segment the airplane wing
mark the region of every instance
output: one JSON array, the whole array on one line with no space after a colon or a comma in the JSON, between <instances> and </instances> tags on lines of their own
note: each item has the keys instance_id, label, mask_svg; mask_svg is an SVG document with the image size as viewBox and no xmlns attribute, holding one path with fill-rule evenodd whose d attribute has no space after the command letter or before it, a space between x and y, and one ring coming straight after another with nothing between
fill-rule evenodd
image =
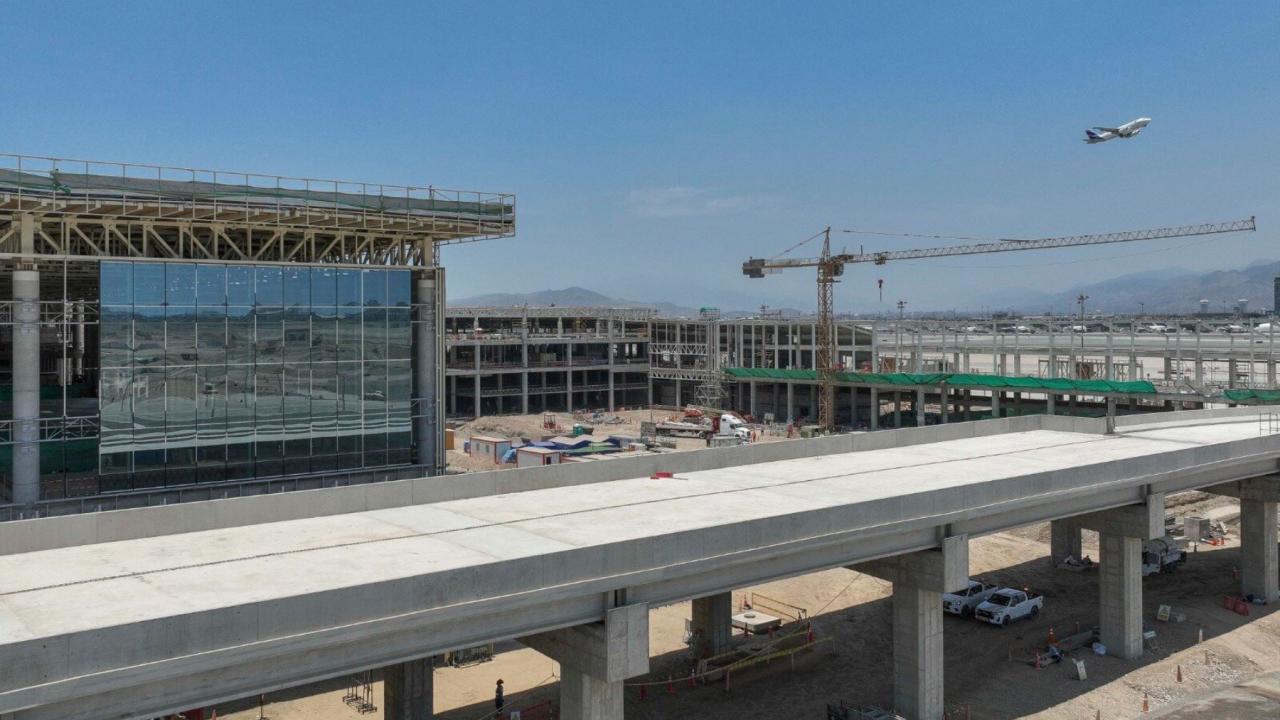
<instances>
[{"instance_id":1,"label":"airplane wing","mask_svg":"<svg viewBox=\"0 0 1280 720\"><path fill-rule=\"evenodd\" d=\"M1104 132L1108 132L1118 134L1121 132L1119 128L1112 128L1106 127L1096 126L1092 129Z\"/></svg>"}]
</instances>

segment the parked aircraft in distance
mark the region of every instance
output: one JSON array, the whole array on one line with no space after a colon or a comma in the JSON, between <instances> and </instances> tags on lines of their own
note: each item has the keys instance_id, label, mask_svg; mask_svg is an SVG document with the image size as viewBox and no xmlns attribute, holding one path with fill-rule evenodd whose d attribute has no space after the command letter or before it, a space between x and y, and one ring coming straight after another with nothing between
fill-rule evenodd
<instances>
[{"instance_id":1,"label":"parked aircraft in distance","mask_svg":"<svg viewBox=\"0 0 1280 720\"><path fill-rule=\"evenodd\" d=\"M1137 135L1151 122L1150 118L1143 117L1131 121L1117 127L1094 127L1086 130L1085 143L1094 144L1117 138L1130 138Z\"/></svg>"}]
</instances>

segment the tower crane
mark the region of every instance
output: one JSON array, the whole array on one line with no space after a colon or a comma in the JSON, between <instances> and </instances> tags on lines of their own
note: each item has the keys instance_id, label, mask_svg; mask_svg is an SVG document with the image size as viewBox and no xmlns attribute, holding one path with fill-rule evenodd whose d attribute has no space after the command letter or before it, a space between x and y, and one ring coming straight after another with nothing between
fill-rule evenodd
<instances>
[{"instance_id":1,"label":"tower crane","mask_svg":"<svg viewBox=\"0 0 1280 720\"><path fill-rule=\"evenodd\" d=\"M743 274L751 278L760 278L787 268L817 267L818 311L816 362L819 387L818 425L826 432L833 431L835 417L834 388L836 367L833 313L833 286L843 274L845 265L867 263L882 265L894 260L923 259L1017 251L1037 250L1196 236L1256 230L1255 217L1242 220L1099 234L1090 234L1027 240L1008 239L974 244L888 251L832 254L830 250L830 226L809 239L823 238L822 252L818 257L798 258L781 257L749 259L742 264Z\"/></svg>"}]
</instances>

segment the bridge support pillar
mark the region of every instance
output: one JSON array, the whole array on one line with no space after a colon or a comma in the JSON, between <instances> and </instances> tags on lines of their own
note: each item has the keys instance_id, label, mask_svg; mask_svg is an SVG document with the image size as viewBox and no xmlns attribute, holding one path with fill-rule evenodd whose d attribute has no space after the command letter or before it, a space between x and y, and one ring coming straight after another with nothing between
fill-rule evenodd
<instances>
[{"instance_id":1,"label":"bridge support pillar","mask_svg":"<svg viewBox=\"0 0 1280 720\"><path fill-rule=\"evenodd\" d=\"M383 672L383 699L384 719L389 720L430 720L434 717L433 702L433 658L429 657L386 667Z\"/></svg>"},{"instance_id":2,"label":"bridge support pillar","mask_svg":"<svg viewBox=\"0 0 1280 720\"><path fill-rule=\"evenodd\" d=\"M894 706L897 712L910 720L942 720L944 716L944 688L943 623L941 594L964 587L968 580L968 554L967 535L944 538L940 548L902 555L852 566L854 570L893 582L892 611L894 689Z\"/></svg>"},{"instance_id":3,"label":"bridge support pillar","mask_svg":"<svg viewBox=\"0 0 1280 720\"><path fill-rule=\"evenodd\" d=\"M1082 547L1081 526L1072 518L1051 521L1050 526L1051 563L1055 566L1063 561L1065 557L1070 556L1078 560L1082 558Z\"/></svg>"},{"instance_id":4,"label":"bridge support pillar","mask_svg":"<svg viewBox=\"0 0 1280 720\"><path fill-rule=\"evenodd\" d=\"M565 720L623 720L624 680L649 671L648 606L636 604L607 609L604 621L554 631L519 639L525 644L557 661L560 665L560 719Z\"/></svg>"},{"instance_id":5,"label":"bridge support pillar","mask_svg":"<svg viewBox=\"0 0 1280 720\"><path fill-rule=\"evenodd\" d=\"M1268 603L1280 597L1280 562L1277 545L1277 502L1242 498L1240 503L1241 513L1240 523L1241 541L1241 596L1264 597Z\"/></svg>"},{"instance_id":6,"label":"bridge support pillar","mask_svg":"<svg viewBox=\"0 0 1280 720\"><path fill-rule=\"evenodd\" d=\"M1128 659L1138 659L1142 654L1142 538L1132 537L1105 532L1100 534L1100 639L1107 649L1108 654Z\"/></svg>"},{"instance_id":7,"label":"bridge support pillar","mask_svg":"<svg viewBox=\"0 0 1280 720\"><path fill-rule=\"evenodd\" d=\"M728 650L731 636L732 624L732 592L723 592L715 595L694 599L692 603L692 614L691 625L693 640L693 650L696 657L701 658L719 654Z\"/></svg>"},{"instance_id":8,"label":"bridge support pillar","mask_svg":"<svg viewBox=\"0 0 1280 720\"><path fill-rule=\"evenodd\" d=\"M1234 497L1240 499L1241 569L1241 596L1265 597L1269 603L1280 597L1280 560L1278 556L1277 509L1280 505L1280 476L1264 476L1205 488L1206 492Z\"/></svg>"},{"instance_id":9,"label":"bridge support pillar","mask_svg":"<svg viewBox=\"0 0 1280 720\"><path fill-rule=\"evenodd\" d=\"M1077 516L1080 527L1099 531L1100 556L1100 640L1107 648L1107 654L1129 659L1138 659L1143 653L1142 596L1142 559L1143 541L1163 536L1164 494L1148 495L1145 503Z\"/></svg>"}]
</instances>

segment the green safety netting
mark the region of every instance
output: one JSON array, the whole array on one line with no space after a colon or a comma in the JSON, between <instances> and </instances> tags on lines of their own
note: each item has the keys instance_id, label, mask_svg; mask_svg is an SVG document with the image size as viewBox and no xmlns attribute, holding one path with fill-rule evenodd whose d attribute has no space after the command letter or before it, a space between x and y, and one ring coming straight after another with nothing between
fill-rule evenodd
<instances>
[{"instance_id":1,"label":"green safety netting","mask_svg":"<svg viewBox=\"0 0 1280 720\"><path fill-rule=\"evenodd\" d=\"M1229 389L1224 391L1224 395L1228 401L1241 403L1276 404L1280 403L1280 390Z\"/></svg>"},{"instance_id":2,"label":"green safety netting","mask_svg":"<svg viewBox=\"0 0 1280 720\"><path fill-rule=\"evenodd\" d=\"M1147 381L1076 380L1063 378L1045 378L953 373L914 374L910 373L856 373L844 372L836 374L836 381L845 383L882 386L912 386L945 384L956 387L997 388L1004 389L1093 393L1156 394L1155 386ZM726 368L725 373L734 378L816 381L816 372L812 370L753 368Z\"/></svg>"}]
</instances>

